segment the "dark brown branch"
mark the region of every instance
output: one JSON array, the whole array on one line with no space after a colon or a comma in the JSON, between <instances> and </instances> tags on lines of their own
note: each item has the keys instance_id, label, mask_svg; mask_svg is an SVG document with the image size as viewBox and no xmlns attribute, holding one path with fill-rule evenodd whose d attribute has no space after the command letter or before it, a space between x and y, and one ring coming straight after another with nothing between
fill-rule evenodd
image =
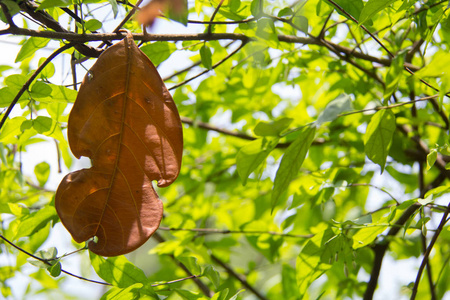
<instances>
[{"instance_id":1,"label":"dark brown branch","mask_svg":"<svg viewBox=\"0 0 450 300\"><path fill-rule=\"evenodd\" d=\"M49 14L42 10L37 10L38 6L37 4L31 1L23 1L20 5L21 9L29 15L34 19L40 22L49 28L61 33L67 33L75 35L79 35L80 34L70 32L64 28ZM90 46L86 45L80 43L73 46L79 51L79 52L86 56L93 57L97 57L101 54L102 50L94 48ZM22 29L24 28L10 28L11 30L18 29Z\"/></svg>"},{"instance_id":2,"label":"dark brown branch","mask_svg":"<svg viewBox=\"0 0 450 300\"><path fill-rule=\"evenodd\" d=\"M83 43L93 41L104 41L121 40L126 36L121 33L78 34L70 32L38 31L24 28L16 28L11 28L0 31L0 35L8 34L39 37L61 40L75 41ZM245 42L252 41L252 39L243 34L227 33L220 33L178 34L150 34L136 33L132 35L134 39L145 42L154 41L190 41L199 40L203 41L222 40L237 40ZM372 62L377 63L383 66L390 66L391 59L384 59L368 55L340 45L327 41L327 44L332 46L336 50L346 55ZM295 43L307 45L312 45L325 46L323 42L319 39L314 37L301 37L285 35L278 35L279 41L289 43ZM421 68L407 63L404 65L411 70L417 70Z\"/></svg>"},{"instance_id":3,"label":"dark brown branch","mask_svg":"<svg viewBox=\"0 0 450 300\"><path fill-rule=\"evenodd\" d=\"M416 297L422 273L427 263L430 254L438 237L447 221L448 221L447 218L450 212L450 204L449 202L447 209L447 210L443 215L439 225L438 226L425 252L418 272L416 278L412 291L411 298L409 299L414 300Z\"/></svg>"},{"instance_id":4,"label":"dark brown branch","mask_svg":"<svg viewBox=\"0 0 450 300\"><path fill-rule=\"evenodd\" d=\"M9 106L0 122L0 129L2 128L12 110L24 92L28 89L30 85L36 78L50 61L51 61L58 55L64 51L68 49L69 49L75 45L75 43L70 43L61 47L52 53L38 68L26 82L19 91Z\"/></svg>"}]
</instances>

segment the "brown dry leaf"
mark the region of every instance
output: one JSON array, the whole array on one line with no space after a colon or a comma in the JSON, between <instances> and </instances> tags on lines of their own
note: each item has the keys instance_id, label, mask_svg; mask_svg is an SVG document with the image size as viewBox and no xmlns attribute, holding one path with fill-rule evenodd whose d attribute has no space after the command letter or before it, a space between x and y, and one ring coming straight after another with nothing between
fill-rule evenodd
<instances>
[{"instance_id":1,"label":"brown dry leaf","mask_svg":"<svg viewBox=\"0 0 450 300\"><path fill-rule=\"evenodd\" d=\"M131 252L146 242L158 227L162 218L163 206L152 186L152 180L157 180L160 187L168 186L177 178L181 164L183 142L181 121L176 107L171 96L153 65L148 58L136 45L129 32L126 38L108 49L102 54L83 81L69 118L68 133L70 147L76 157L86 156L91 158L92 167L68 174L61 182L56 193L55 206L62 222L72 235L75 241L82 242L96 236L99 242L89 242L89 249L100 256L114 256Z\"/></svg>"}]
</instances>

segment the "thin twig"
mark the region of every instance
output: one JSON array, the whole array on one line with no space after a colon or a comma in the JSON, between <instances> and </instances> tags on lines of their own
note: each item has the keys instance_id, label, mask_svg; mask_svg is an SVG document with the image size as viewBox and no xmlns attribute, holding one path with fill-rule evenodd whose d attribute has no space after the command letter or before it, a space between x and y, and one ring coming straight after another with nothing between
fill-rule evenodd
<instances>
[{"instance_id":1,"label":"thin twig","mask_svg":"<svg viewBox=\"0 0 450 300\"><path fill-rule=\"evenodd\" d=\"M48 63L52 61L55 57L64 51L74 46L75 44L76 43L72 42L61 47L52 53L38 68L25 83L19 91L9 106L0 122L0 129L2 128L12 110L19 100L23 93L27 90L30 85L42 71Z\"/></svg>"}]
</instances>

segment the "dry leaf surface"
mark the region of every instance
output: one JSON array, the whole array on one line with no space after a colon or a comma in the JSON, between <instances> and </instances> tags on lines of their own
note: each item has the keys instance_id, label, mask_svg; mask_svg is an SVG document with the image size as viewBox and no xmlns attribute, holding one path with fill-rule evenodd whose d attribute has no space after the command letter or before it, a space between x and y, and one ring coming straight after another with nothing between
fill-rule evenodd
<instances>
[{"instance_id":1,"label":"dry leaf surface","mask_svg":"<svg viewBox=\"0 0 450 300\"><path fill-rule=\"evenodd\" d=\"M82 242L96 236L99 242L89 242L89 249L97 254L105 256L115 256L133 251L147 241L160 224L163 211L162 203L152 186L152 181L157 179L159 188L168 186L177 178L181 164L183 142L181 121L176 107L171 96L153 65L145 54L141 52L129 33L126 38L105 51L85 77L70 115L68 126L68 136L71 149L76 157L85 156L91 158L92 167L68 174L59 185L56 195L55 205L62 222L72 235L75 241Z\"/></svg>"}]
</instances>

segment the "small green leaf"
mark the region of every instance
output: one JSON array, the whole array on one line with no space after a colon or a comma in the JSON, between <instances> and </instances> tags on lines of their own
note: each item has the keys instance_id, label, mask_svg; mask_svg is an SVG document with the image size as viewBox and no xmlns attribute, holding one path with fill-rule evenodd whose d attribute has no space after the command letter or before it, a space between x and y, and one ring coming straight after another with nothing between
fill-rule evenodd
<instances>
[{"instance_id":1,"label":"small green leaf","mask_svg":"<svg viewBox=\"0 0 450 300\"><path fill-rule=\"evenodd\" d=\"M396 127L395 116L390 110L382 110L374 114L367 128L366 132L364 136L365 152L368 158L373 162L377 164L381 167L381 173L383 172L385 167L386 161L392 141L392 138Z\"/></svg>"},{"instance_id":2,"label":"small green leaf","mask_svg":"<svg viewBox=\"0 0 450 300\"><path fill-rule=\"evenodd\" d=\"M29 57L33 56L37 50L43 48L49 43L50 39L37 37L31 37L26 40L26 41L22 46L19 52L16 57L15 62L20 62Z\"/></svg>"},{"instance_id":3,"label":"small green leaf","mask_svg":"<svg viewBox=\"0 0 450 300\"><path fill-rule=\"evenodd\" d=\"M20 6L18 5L17 1L5 0L0 1L6 6L11 16L12 17L19 13L21 10ZM5 23L8 23L8 21L5 16L3 12L3 9L0 9L0 20Z\"/></svg>"},{"instance_id":4,"label":"small green leaf","mask_svg":"<svg viewBox=\"0 0 450 300\"><path fill-rule=\"evenodd\" d=\"M43 98L48 97L51 95L52 91L52 89L50 85L41 81L36 81L32 86L30 92L32 98Z\"/></svg>"},{"instance_id":5,"label":"small green leaf","mask_svg":"<svg viewBox=\"0 0 450 300\"><path fill-rule=\"evenodd\" d=\"M200 49L200 51L201 61L204 67L210 70L212 69L212 54L210 48L205 45L203 45Z\"/></svg>"},{"instance_id":6,"label":"small green leaf","mask_svg":"<svg viewBox=\"0 0 450 300\"><path fill-rule=\"evenodd\" d=\"M43 187L47 181L49 177L50 171L50 165L46 162L41 162L35 166L34 171L36 177L38 181L40 186Z\"/></svg>"},{"instance_id":7,"label":"small green leaf","mask_svg":"<svg viewBox=\"0 0 450 300\"><path fill-rule=\"evenodd\" d=\"M351 100L349 96L350 95L342 94L335 99L329 102L325 108L319 115L317 119L316 123L318 126L323 124L323 123L332 121L336 119L339 115L340 114L344 112L349 111L352 109Z\"/></svg>"},{"instance_id":8,"label":"small green leaf","mask_svg":"<svg viewBox=\"0 0 450 300\"><path fill-rule=\"evenodd\" d=\"M118 12L118 8L117 1L115 0L108 0L108 1L112 7L113 12L114 16L114 20L117 16Z\"/></svg>"},{"instance_id":9,"label":"small green leaf","mask_svg":"<svg viewBox=\"0 0 450 300\"><path fill-rule=\"evenodd\" d=\"M362 9L363 11L364 5L362 0L335 0L335 1L340 7L344 9L344 11L348 13L352 16L357 20L359 20ZM340 12L340 10L337 10L337 12L347 18L349 18L347 16Z\"/></svg>"},{"instance_id":10,"label":"small green leaf","mask_svg":"<svg viewBox=\"0 0 450 300\"><path fill-rule=\"evenodd\" d=\"M252 0L250 8L251 12L252 15L257 18L258 17L262 14L262 0Z\"/></svg>"},{"instance_id":11,"label":"small green leaf","mask_svg":"<svg viewBox=\"0 0 450 300\"><path fill-rule=\"evenodd\" d=\"M359 22L361 24L372 18L373 16L382 10L386 8L391 4L397 1L395 0L369 0L365 5L361 12Z\"/></svg>"},{"instance_id":12,"label":"small green leaf","mask_svg":"<svg viewBox=\"0 0 450 300\"><path fill-rule=\"evenodd\" d=\"M230 289L226 288L224 289L219 292L215 293L211 299L212 300L227 300L228 292L229 294L229 290Z\"/></svg>"},{"instance_id":13,"label":"small green leaf","mask_svg":"<svg viewBox=\"0 0 450 300\"><path fill-rule=\"evenodd\" d=\"M278 143L279 138L262 138L251 142L241 148L236 157L236 165L238 173L242 181L245 186L249 175L263 162Z\"/></svg>"},{"instance_id":14,"label":"small green leaf","mask_svg":"<svg viewBox=\"0 0 450 300\"><path fill-rule=\"evenodd\" d=\"M308 20L305 16L299 15L300 16L296 16L292 19L292 23L300 30L305 33L308 33Z\"/></svg>"},{"instance_id":15,"label":"small green leaf","mask_svg":"<svg viewBox=\"0 0 450 300\"><path fill-rule=\"evenodd\" d=\"M29 236L33 233L36 232L47 225L48 223L57 218L56 209L52 206L48 205L43 208L37 211L32 213L19 224L16 235L15 234L14 240L17 240L22 237Z\"/></svg>"},{"instance_id":16,"label":"small green leaf","mask_svg":"<svg viewBox=\"0 0 450 300\"><path fill-rule=\"evenodd\" d=\"M202 272L201 268L198 263L197 260L197 258L193 257L177 257L177 259L187 267L192 274L197 275L201 274Z\"/></svg>"},{"instance_id":17,"label":"small green leaf","mask_svg":"<svg viewBox=\"0 0 450 300\"><path fill-rule=\"evenodd\" d=\"M55 101L68 103L67 102L73 103L75 100L77 95L77 91L58 85L48 84L52 88L52 92L50 96L44 100L48 100L51 102L55 102ZM41 102L44 99L40 99Z\"/></svg>"},{"instance_id":18,"label":"small green leaf","mask_svg":"<svg viewBox=\"0 0 450 300\"><path fill-rule=\"evenodd\" d=\"M254 131L255 135L262 136L280 136L281 133L289 127L293 120L294 119L288 118L282 118L280 119L270 123L264 122L259 122L255 127Z\"/></svg>"},{"instance_id":19,"label":"small green leaf","mask_svg":"<svg viewBox=\"0 0 450 300\"><path fill-rule=\"evenodd\" d=\"M437 150L435 149L433 149L428 153L427 158L427 171L430 170L433 165L434 165L437 158Z\"/></svg>"},{"instance_id":20,"label":"small green leaf","mask_svg":"<svg viewBox=\"0 0 450 300\"><path fill-rule=\"evenodd\" d=\"M210 265L209 265L204 269L203 273L213 284L217 291L218 287L219 289L220 283L220 275L218 271L214 269L214 267Z\"/></svg>"},{"instance_id":21,"label":"small green leaf","mask_svg":"<svg viewBox=\"0 0 450 300\"><path fill-rule=\"evenodd\" d=\"M271 200L272 211L278 203L282 194L286 191L290 183L298 173L315 136L315 126L305 127L301 133L297 138L286 150L276 174Z\"/></svg>"},{"instance_id":22,"label":"small green leaf","mask_svg":"<svg viewBox=\"0 0 450 300\"><path fill-rule=\"evenodd\" d=\"M146 283L147 279L143 271L130 262L123 256L111 257L106 259L91 252L89 252L91 263L95 271L99 276L101 278L107 282L113 285L121 288L125 288L133 285L136 283Z\"/></svg>"},{"instance_id":23,"label":"small green leaf","mask_svg":"<svg viewBox=\"0 0 450 300\"><path fill-rule=\"evenodd\" d=\"M52 277L58 277L61 273L61 263L58 261L51 266L47 268L47 269Z\"/></svg>"},{"instance_id":24,"label":"small green leaf","mask_svg":"<svg viewBox=\"0 0 450 300\"><path fill-rule=\"evenodd\" d=\"M125 288L113 287L106 292L100 299L101 300L138 300L140 297L140 290L142 289L143 285L142 283L135 283Z\"/></svg>"},{"instance_id":25,"label":"small green leaf","mask_svg":"<svg viewBox=\"0 0 450 300\"><path fill-rule=\"evenodd\" d=\"M236 300L238 295L246 290L243 289L241 290L240 290L237 292L230 298L227 300Z\"/></svg>"},{"instance_id":26,"label":"small green leaf","mask_svg":"<svg viewBox=\"0 0 450 300\"><path fill-rule=\"evenodd\" d=\"M43 134L47 133L48 132L52 129L53 125L53 121L51 118L42 116L38 116L37 118L33 120L33 127L38 133Z\"/></svg>"},{"instance_id":27,"label":"small green leaf","mask_svg":"<svg viewBox=\"0 0 450 300\"><path fill-rule=\"evenodd\" d=\"M84 23L84 27L86 31L91 31L91 32L99 30L101 27L102 29L102 23L99 21L95 19L90 19Z\"/></svg>"},{"instance_id":28,"label":"small green leaf","mask_svg":"<svg viewBox=\"0 0 450 300\"><path fill-rule=\"evenodd\" d=\"M172 53L177 49L176 45L174 43L164 42L153 42L155 43L147 44L145 45L140 48L150 59L155 66L156 66L160 64L169 58Z\"/></svg>"},{"instance_id":29,"label":"small green leaf","mask_svg":"<svg viewBox=\"0 0 450 300\"><path fill-rule=\"evenodd\" d=\"M55 259L57 256L57 249L54 247L52 247L47 249L38 251L33 255L47 261L48 263L45 262L34 258L32 257L27 258L27 261L31 264L37 267L46 269L49 268L49 264L53 265L57 262Z\"/></svg>"},{"instance_id":30,"label":"small green leaf","mask_svg":"<svg viewBox=\"0 0 450 300\"><path fill-rule=\"evenodd\" d=\"M293 11L290 7L286 7L282 9L277 13L278 17L282 17L289 16L293 15L294 12Z\"/></svg>"}]
</instances>

